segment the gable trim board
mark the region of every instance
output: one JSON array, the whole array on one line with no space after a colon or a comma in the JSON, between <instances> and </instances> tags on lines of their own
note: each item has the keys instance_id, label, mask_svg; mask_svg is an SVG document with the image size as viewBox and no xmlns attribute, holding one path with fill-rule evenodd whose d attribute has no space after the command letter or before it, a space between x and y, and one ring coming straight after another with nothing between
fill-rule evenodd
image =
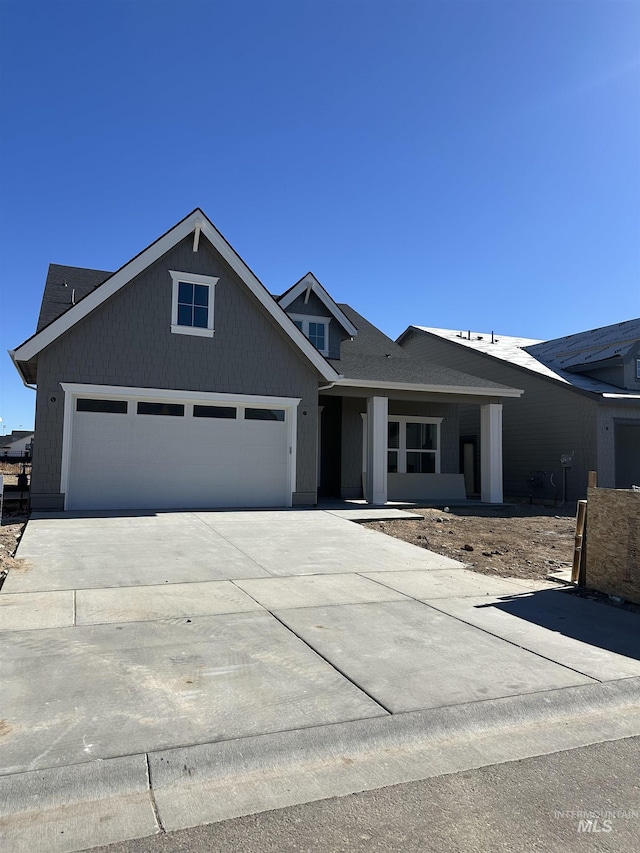
<instances>
[{"instance_id":1,"label":"gable trim board","mask_svg":"<svg viewBox=\"0 0 640 853\"><path fill-rule=\"evenodd\" d=\"M278 302L283 309L287 307L292 303L303 293L307 290L316 294L320 300L349 335L354 336L358 333L357 329L338 305L310 271L300 281L295 284L287 291L279 297Z\"/></svg>"},{"instance_id":2,"label":"gable trim board","mask_svg":"<svg viewBox=\"0 0 640 853\"><path fill-rule=\"evenodd\" d=\"M121 498L116 500L117 506L108 506L108 498L93 497L80 489L82 445L74 440L74 430L77 426L76 402L79 397L103 400L124 400L131 404L139 402L178 402L186 404L220 404L242 408L281 409L285 411L285 421L268 424L283 433L276 437L276 445L268 450L281 455L260 464L261 459L246 459L251 450L260 455L260 438L252 449L242 443L243 433L254 428L241 419L230 422L206 418L200 425L210 430L202 446L190 445L189 455L198 459L198 475L203 478L200 483L186 483L184 476L180 485L193 486L193 508L200 506L291 506L296 487L297 433L297 411L301 398L242 395L213 392L193 392L174 389L140 388L71 383L60 383L65 395L64 406L60 491L64 496L64 510L168 508L188 505L188 498L174 499L173 495L178 487L178 478L173 478L171 465L176 463L170 442L181 440L180 425L184 437L190 422L191 411L185 411L184 418L138 415L132 405L126 415L91 416L97 434L92 438L91 475L94 496L109 477L100 470L98 457L103 450L99 443L100 439L117 440L120 431L121 452L125 441L122 417L135 419L134 433L128 433L132 454L136 452L136 441L147 444L142 433L145 427L152 429L160 417L167 427L165 439L170 445L152 443L149 453L166 454L166 500L155 492L152 501L145 499L144 483L140 483L141 492L135 494L135 471L126 473L132 478L129 484L120 484L119 489L130 495L131 507L123 507ZM213 432L219 424L226 431L224 453L231 462L234 453L245 462L244 468L264 474L261 494L252 479L239 483L234 469L234 493L247 496L235 503L210 497L211 490L204 499L198 500L198 486L206 490L208 482L225 493L230 484L221 479L220 468L216 468L216 477L207 482L207 467L198 455L213 451ZM128 461L133 467L136 460L132 457ZM100 432L102 422L107 426Z\"/></svg>"},{"instance_id":3,"label":"gable trim board","mask_svg":"<svg viewBox=\"0 0 640 853\"><path fill-rule=\"evenodd\" d=\"M21 373L19 363L28 361L95 309L199 227L201 232L240 278L269 314L304 354L326 381L334 381L341 376L315 348L297 327L250 269L200 209L197 209L113 274L103 283L51 323L10 353L17 368Z\"/></svg>"}]
</instances>

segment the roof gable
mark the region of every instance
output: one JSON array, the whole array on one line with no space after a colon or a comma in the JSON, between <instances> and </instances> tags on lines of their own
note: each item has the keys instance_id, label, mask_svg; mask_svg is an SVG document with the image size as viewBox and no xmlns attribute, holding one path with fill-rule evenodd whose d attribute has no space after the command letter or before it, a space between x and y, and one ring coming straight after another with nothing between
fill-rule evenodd
<instances>
[{"instance_id":1,"label":"roof gable","mask_svg":"<svg viewBox=\"0 0 640 853\"><path fill-rule=\"evenodd\" d=\"M314 293L332 315L350 336L354 337L358 334L358 330L313 274L309 272L276 300L284 310L303 294Z\"/></svg>"},{"instance_id":2,"label":"roof gable","mask_svg":"<svg viewBox=\"0 0 640 853\"><path fill-rule=\"evenodd\" d=\"M90 290L78 301L63 313L43 327L11 353L15 364L28 361L113 295L187 236L194 234L194 250L197 249L199 239L202 234L234 271L275 321L293 341L327 381L334 381L340 376L295 325L282 308L270 295L259 280L201 210L197 207L195 210L113 274L109 275L101 284Z\"/></svg>"}]
</instances>

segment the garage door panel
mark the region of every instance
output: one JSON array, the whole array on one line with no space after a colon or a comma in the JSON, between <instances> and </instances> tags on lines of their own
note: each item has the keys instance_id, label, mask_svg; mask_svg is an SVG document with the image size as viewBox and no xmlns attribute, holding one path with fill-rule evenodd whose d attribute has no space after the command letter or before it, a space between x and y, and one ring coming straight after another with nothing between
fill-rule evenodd
<instances>
[{"instance_id":1,"label":"garage door panel","mask_svg":"<svg viewBox=\"0 0 640 853\"><path fill-rule=\"evenodd\" d=\"M237 418L193 417L193 405L186 403L184 416L137 414L137 401L129 401L128 414L97 412L75 412L72 432L67 497L67 509L100 509L197 508L233 506L284 506L290 502L288 425L286 421L244 420L242 404L238 401Z\"/></svg>"}]
</instances>

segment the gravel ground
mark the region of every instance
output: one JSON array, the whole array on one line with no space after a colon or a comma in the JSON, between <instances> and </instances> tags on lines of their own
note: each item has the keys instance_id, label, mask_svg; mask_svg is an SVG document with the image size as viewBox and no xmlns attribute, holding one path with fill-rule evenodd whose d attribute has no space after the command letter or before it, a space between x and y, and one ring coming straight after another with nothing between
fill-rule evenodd
<instances>
[{"instance_id":1,"label":"gravel ground","mask_svg":"<svg viewBox=\"0 0 640 853\"><path fill-rule=\"evenodd\" d=\"M573 556L575 529L575 505L554 508L519 504L503 507L451 507L448 511L430 508L413 508L419 520L404 520L364 523L368 527L465 563L478 572L506 577L531 578L545 578L548 574L570 568Z\"/></svg>"}]
</instances>

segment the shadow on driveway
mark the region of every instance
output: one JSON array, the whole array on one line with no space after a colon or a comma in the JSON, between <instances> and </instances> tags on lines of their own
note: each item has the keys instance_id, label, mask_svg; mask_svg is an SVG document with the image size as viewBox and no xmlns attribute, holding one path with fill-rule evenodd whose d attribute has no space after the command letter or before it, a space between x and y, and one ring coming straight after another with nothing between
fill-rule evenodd
<instances>
[{"instance_id":1,"label":"shadow on driveway","mask_svg":"<svg viewBox=\"0 0 640 853\"><path fill-rule=\"evenodd\" d=\"M503 597L491 603L475 605L477 609L493 608L573 639L640 661L640 615L584 598L573 590L561 591L548 589L521 596Z\"/></svg>"}]
</instances>

